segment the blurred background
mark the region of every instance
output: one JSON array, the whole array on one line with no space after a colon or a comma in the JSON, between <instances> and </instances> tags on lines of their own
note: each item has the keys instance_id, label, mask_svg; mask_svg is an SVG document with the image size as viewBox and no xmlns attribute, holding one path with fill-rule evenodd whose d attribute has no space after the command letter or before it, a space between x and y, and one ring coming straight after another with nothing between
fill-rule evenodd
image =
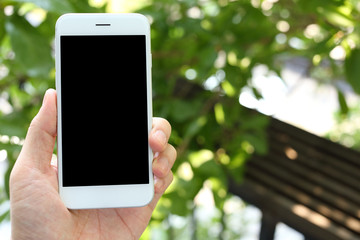
<instances>
[{"instance_id":1,"label":"blurred background","mask_svg":"<svg viewBox=\"0 0 360 240\"><path fill-rule=\"evenodd\" d=\"M8 181L10 172L19 153L30 122L39 109L45 89L55 88L54 49L54 28L57 18L62 14L70 12L139 12L148 17L151 26L154 116L160 116L168 119L174 129L170 141L178 150L178 158L173 169L175 175L174 182L160 201L142 239L258 239L261 212L227 191L229 176L241 182L245 163L253 153L265 154L268 150L264 132L270 115L316 134L356 149L360 149L360 96L360 2L356 0L238 0L159 0L155 1L95 0L1 0L0 5L0 239L10 238ZM283 225L279 225L275 239L303 239L302 235L289 229ZM249 112L246 108L254 108L265 115L260 115ZM126 94L136 94L136 89L125 89ZM105 84L100 80L96 84Z\"/></svg>"}]
</instances>

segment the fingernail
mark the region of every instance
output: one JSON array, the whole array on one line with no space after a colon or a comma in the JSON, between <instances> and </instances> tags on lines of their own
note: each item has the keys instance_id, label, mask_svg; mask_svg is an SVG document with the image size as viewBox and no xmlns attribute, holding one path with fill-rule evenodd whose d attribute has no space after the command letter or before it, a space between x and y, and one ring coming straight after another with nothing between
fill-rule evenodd
<instances>
[{"instance_id":1,"label":"fingernail","mask_svg":"<svg viewBox=\"0 0 360 240\"><path fill-rule=\"evenodd\" d=\"M44 95L42 105L44 105L47 101L49 97L49 95L52 93L49 93L56 90L49 88L51 89L47 89Z\"/></svg>"},{"instance_id":2,"label":"fingernail","mask_svg":"<svg viewBox=\"0 0 360 240\"><path fill-rule=\"evenodd\" d=\"M159 156L159 152L155 152L153 158L154 159L155 159Z\"/></svg>"},{"instance_id":3,"label":"fingernail","mask_svg":"<svg viewBox=\"0 0 360 240\"><path fill-rule=\"evenodd\" d=\"M161 145L165 145L167 142L167 138L164 132L160 130L158 130L154 133L154 137Z\"/></svg>"},{"instance_id":4,"label":"fingernail","mask_svg":"<svg viewBox=\"0 0 360 240\"><path fill-rule=\"evenodd\" d=\"M44 95L42 103L43 106L45 104L48 94L47 94L49 90L47 90Z\"/></svg>"},{"instance_id":5,"label":"fingernail","mask_svg":"<svg viewBox=\"0 0 360 240\"><path fill-rule=\"evenodd\" d=\"M160 193L158 192L162 192L163 182L159 177L158 179L155 175L154 177L154 182L155 192Z\"/></svg>"}]
</instances>

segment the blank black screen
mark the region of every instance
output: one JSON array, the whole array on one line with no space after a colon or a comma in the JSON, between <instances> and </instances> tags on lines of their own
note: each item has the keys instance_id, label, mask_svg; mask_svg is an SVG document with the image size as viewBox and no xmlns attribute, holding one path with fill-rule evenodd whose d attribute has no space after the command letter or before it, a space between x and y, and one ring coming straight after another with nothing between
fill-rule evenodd
<instances>
[{"instance_id":1,"label":"blank black screen","mask_svg":"<svg viewBox=\"0 0 360 240\"><path fill-rule=\"evenodd\" d=\"M146 75L146 43L144 35L128 36L61 36L60 42L61 56L61 110L62 132L62 163L63 187L75 186L142 184L149 183L147 100Z\"/></svg>"}]
</instances>

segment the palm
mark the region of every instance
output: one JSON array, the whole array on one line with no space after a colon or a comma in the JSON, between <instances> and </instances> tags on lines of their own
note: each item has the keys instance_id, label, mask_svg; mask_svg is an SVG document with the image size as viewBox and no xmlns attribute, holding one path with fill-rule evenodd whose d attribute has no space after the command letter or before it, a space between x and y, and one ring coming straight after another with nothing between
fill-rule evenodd
<instances>
[{"instance_id":1,"label":"palm","mask_svg":"<svg viewBox=\"0 0 360 240\"><path fill-rule=\"evenodd\" d=\"M173 146L167 143L171 130L171 126L165 119L153 118L153 130L150 134L149 141L152 150L157 153L152 169L157 181L155 181L154 197L151 203L144 207L138 208L108 209L78 210L68 210L61 200L58 191L57 169L50 164L55 142L57 130L56 125L57 112L56 105L56 94L55 90L49 90L45 96L43 104L38 114L33 120L30 127L21 152L12 171L10 178L10 199L11 209L12 239L45 239L49 240L56 239L112 239L138 239L146 227L157 202L172 180L171 168L176 158L176 152Z\"/></svg>"},{"instance_id":2,"label":"palm","mask_svg":"<svg viewBox=\"0 0 360 240\"><path fill-rule=\"evenodd\" d=\"M13 201L12 207L22 214L14 217L13 221L20 221L24 223L23 232L35 236L39 236L45 230L49 229L48 236L46 239L132 239L138 239L147 225L153 210L153 203L141 208L103 209L79 210L68 210L62 202L58 193L58 186L56 172L50 165L48 170L44 172L40 172L35 169L30 170L26 168L20 169L18 173L21 177L13 186L12 192L16 197ZM47 223L47 229L39 228L36 227L38 223ZM40 203L38 204L32 204L31 208L23 204L24 199L31 203ZM24 216L30 218L25 220ZM41 214L43 212L48 214Z\"/></svg>"},{"instance_id":3,"label":"palm","mask_svg":"<svg viewBox=\"0 0 360 240\"><path fill-rule=\"evenodd\" d=\"M80 239L87 239L92 236L95 239L138 239L145 228L151 215L152 211L148 206L142 208L149 208L150 209L135 209L131 208L125 209L105 209L83 210L72 211L72 217L77 219L79 224L75 230L76 232L80 232Z\"/></svg>"}]
</instances>

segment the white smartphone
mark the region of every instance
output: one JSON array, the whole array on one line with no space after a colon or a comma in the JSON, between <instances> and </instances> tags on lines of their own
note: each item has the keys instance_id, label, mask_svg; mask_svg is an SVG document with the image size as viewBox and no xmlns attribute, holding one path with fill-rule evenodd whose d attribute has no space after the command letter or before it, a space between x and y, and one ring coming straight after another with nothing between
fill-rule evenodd
<instances>
[{"instance_id":1,"label":"white smartphone","mask_svg":"<svg viewBox=\"0 0 360 240\"><path fill-rule=\"evenodd\" d=\"M152 166L153 155L148 139L152 124L151 56L150 43L150 26L146 17L139 14L65 14L59 18L56 24L55 44L56 64L56 80L58 115L58 165L59 193L66 206L71 209L133 207L144 206L152 200L154 193Z\"/></svg>"}]
</instances>

